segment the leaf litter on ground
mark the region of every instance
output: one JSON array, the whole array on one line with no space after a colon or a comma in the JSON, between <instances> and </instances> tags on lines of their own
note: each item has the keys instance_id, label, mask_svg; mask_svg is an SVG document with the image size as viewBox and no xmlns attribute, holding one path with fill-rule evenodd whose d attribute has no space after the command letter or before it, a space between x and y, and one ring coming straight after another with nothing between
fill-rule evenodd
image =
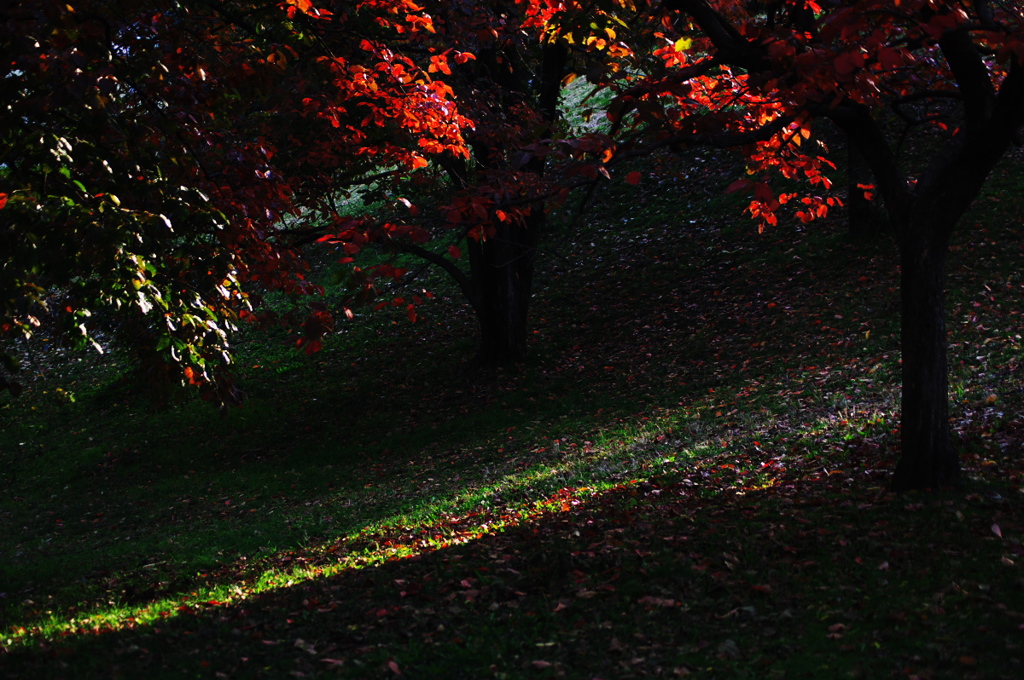
<instances>
[{"instance_id":1,"label":"leaf litter on ground","mask_svg":"<svg viewBox=\"0 0 1024 680\"><path fill-rule=\"evenodd\" d=\"M1024 585L1021 575L1021 401L1015 376L1017 289L1011 262L993 262L985 283L951 291L951 319L965 319L951 339L963 363L953 370L955 426L970 480L967 491L893 496L884 491L899 433L891 429L898 357L892 315L891 258L878 250L860 254L837 238L796 233L744 246L708 221L675 232L655 222L606 232L572 248L604 250L598 278L556 271L538 298L534 362L524 370L490 382L422 379L388 359L411 351L399 340L381 348L383 394L358 384L354 393L405 421L379 434L344 501L388 508L402 498L446 497L465 485L483 488L425 514L404 510L350 532L327 526L277 551L228 551L197 572L147 559L92 577L93 601L53 603L66 612L60 632L32 635L34 606L15 607L0 664L10 678L139 676L294 677L823 677L1013 678L1021 675ZM257 526L273 512L299 517L309 503L327 505L323 485L282 484L259 503L198 485L205 473L185 467L168 521L187 527ZM460 446L458 429L446 431L444 446L424 451L393 451L400 432L468 419L498 405L515 415L483 439ZM130 520L113 499L92 499L87 524L105 540L146 529ZM108 598L124 597L124 581L158 571L131 596L139 609L107 620L96 613ZM94 479L115 484L146 465L107 454L91 465ZM331 426L308 408L291 416L293 431L330 437ZM987 236L954 247L954 258L989 252ZM254 453L246 475L283 457L266 447ZM240 438L229 432L217 455L230 457ZM954 278L975 276L953 260ZM330 473L319 467L331 485L350 472Z\"/></svg>"}]
</instances>

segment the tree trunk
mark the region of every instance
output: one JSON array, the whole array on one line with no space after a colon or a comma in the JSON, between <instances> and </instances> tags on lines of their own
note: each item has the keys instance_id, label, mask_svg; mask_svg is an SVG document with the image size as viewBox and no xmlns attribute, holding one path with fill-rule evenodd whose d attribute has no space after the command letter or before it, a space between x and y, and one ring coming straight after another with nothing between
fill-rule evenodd
<instances>
[{"instance_id":1,"label":"tree trunk","mask_svg":"<svg viewBox=\"0 0 1024 680\"><path fill-rule=\"evenodd\" d=\"M480 344L473 362L477 367L499 367L521 362L526 356L527 319L531 294L537 242L545 214L536 208L525 225L503 225L494 236L480 242L469 240L468 247L474 288L477 294L477 304L475 308L480 326Z\"/></svg>"},{"instance_id":2,"label":"tree trunk","mask_svg":"<svg viewBox=\"0 0 1024 680\"><path fill-rule=\"evenodd\" d=\"M543 201L538 201L522 222L510 223L494 222L496 234L478 242L471 239L467 242L474 307L480 326L480 345L472 363L478 367L501 367L525 360L528 329L527 321L537 249L546 220ZM560 43L543 45L539 78L534 73L533 83L528 76L530 70L519 57L513 58L495 51L481 51L477 59L503 87L509 97L505 112L512 110L513 93L519 93L534 99L546 126L537 132L538 138L550 133L550 128L556 117L562 78L566 68L569 53L565 45ZM482 167L488 167L492 162L492 149L478 143L474 149ZM545 159L539 156L532 159L522 170L540 175L544 173Z\"/></svg>"},{"instance_id":3,"label":"tree trunk","mask_svg":"<svg viewBox=\"0 0 1024 680\"><path fill-rule=\"evenodd\" d=\"M873 200L865 199L865 191L858 186L874 184L874 177L864 156L854 144L847 140L847 164L848 184L847 197L848 231L851 238L863 240L873 239L880 234L884 225L884 213L879 207L880 195L877 189L873 191L874 195Z\"/></svg>"},{"instance_id":4,"label":"tree trunk","mask_svg":"<svg viewBox=\"0 0 1024 680\"><path fill-rule=\"evenodd\" d=\"M894 491L957 486L961 483L959 460L952 447L949 430L947 357L947 336L944 317L944 295L945 263L948 241L947 237L935 235L949 232L934 225L923 226L911 224L901 242L902 400L902 418L901 422L902 452L891 484ZM910 219L924 220L918 216Z\"/></svg>"}]
</instances>

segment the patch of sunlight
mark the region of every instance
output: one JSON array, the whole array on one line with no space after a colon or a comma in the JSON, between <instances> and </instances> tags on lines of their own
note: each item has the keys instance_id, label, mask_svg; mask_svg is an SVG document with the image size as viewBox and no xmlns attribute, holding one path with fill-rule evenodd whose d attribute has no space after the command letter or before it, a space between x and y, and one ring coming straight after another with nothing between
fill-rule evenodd
<instances>
[{"instance_id":1,"label":"patch of sunlight","mask_svg":"<svg viewBox=\"0 0 1024 680\"><path fill-rule=\"evenodd\" d=\"M698 407L691 410L668 410L643 422L629 422L593 437L599 443L566 453L560 461L546 461L435 500L412 517L399 513L338 540L334 546L313 548L304 552L321 562L313 566L297 566L290 569L269 568L250 580L206 586L136 606L111 605L88 613L54 614L28 625L13 625L0 635L0 646L8 648L26 645L37 639L96 634L153 625L185 614L233 605L266 593L360 569L373 568L393 560L419 555L486 537L552 512L563 512L607 490L689 467L728 451L735 440L755 436L774 420L770 415L746 414L740 432L723 432L707 410ZM803 436L816 436L839 427L869 428L889 415L877 410L851 410L817 418L798 429ZM770 474L745 490L770 487L773 483ZM460 516L452 513L452 508L472 506L477 509Z\"/></svg>"}]
</instances>

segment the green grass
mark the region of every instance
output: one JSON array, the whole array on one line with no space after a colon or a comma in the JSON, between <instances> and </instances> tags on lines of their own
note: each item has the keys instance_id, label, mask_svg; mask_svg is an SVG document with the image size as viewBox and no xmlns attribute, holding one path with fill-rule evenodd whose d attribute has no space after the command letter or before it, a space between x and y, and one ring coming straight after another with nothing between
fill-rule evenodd
<instances>
[{"instance_id":1,"label":"green grass","mask_svg":"<svg viewBox=\"0 0 1024 680\"><path fill-rule=\"evenodd\" d=\"M6 677L171 677L394 676L396 668L409 677L886 677L1019 677L1022 580L1020 337L1019 175L1007 168L992 184L951 255L949 304L954 430L970 479L967 491L893 497L884 491L896 451L899 355L894 253L891 243L850 244L839 223L779 228L761 236L715 188L731 174L727 159L705 158L682 174L669 158L635 189L610 184L575 230L557 230L538 278L529 361L521 367L482 376L465 372L475 330L469 310L441 279L421 282L439 294L413 326L387 311L349 323L315 356L298 353L286 333L247 333L239 347L238 376L250 400L224 417L186 396L171 411L153 412L115 363L55 355L37 364L23 399L0 406L0 472L7 492L0 502L0 668Z\"/></svg>"}]
</instances>

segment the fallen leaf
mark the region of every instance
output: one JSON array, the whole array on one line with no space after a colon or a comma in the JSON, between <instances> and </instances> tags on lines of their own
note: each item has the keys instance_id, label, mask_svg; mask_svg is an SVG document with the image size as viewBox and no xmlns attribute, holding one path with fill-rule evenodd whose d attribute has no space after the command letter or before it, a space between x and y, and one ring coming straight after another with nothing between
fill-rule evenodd
<instances>
[{"instance_id":1,"label":"fallen leaf","mask_svg":"<svg viewBox=\"0 0 1024 680\"><path fill-rule=\"evenodd\" d=\"M717 651L718 658L737 660L740 656L740 651L736 642L731 639L728 639L719 644Z\"/></svg>"},{"instance_id":2,"label":"fallen leaf","mask_svg":"<svg viewBox=\"0 0 1024 680\"><path fill-rule=\"evenodd\" d=\"M311 644L300 638L295 640L294 646L314 656L317 653L315 647Z\"/></svg>"},{"instance_id":3,"label":"fallen leaf","mask_svg":"<svg viewBox=\"0 0 1024 680\"><path fill-rule=\"evenodd\" d=\"M994 524L991 526L991 530L998 538L1003 538L1002 534L1001 529L998 524Z\"/></svg>"}]
</instances>

